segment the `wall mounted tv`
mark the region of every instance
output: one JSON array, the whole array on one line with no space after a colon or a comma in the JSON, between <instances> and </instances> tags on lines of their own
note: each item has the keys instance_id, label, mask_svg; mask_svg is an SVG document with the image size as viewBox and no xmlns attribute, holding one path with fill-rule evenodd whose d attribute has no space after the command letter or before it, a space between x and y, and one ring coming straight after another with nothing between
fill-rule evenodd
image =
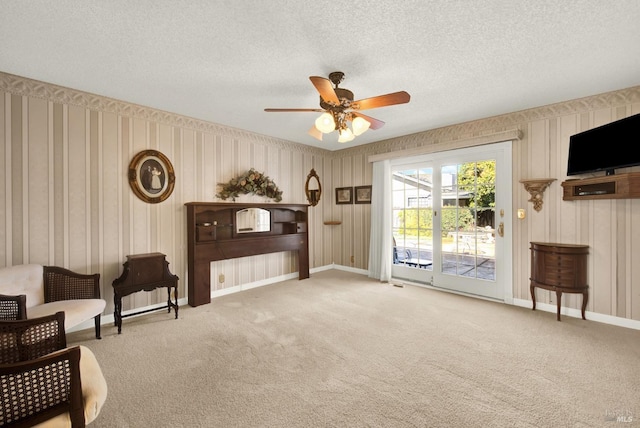
<instances>
[{"instance_id":1,"label":"wall mounted tv","mask_svg":"<svg viewBox=\"0 0 640 428\"><path fill-rule=\"evenodd\" d=\"M614 174L615 169L640 165L640 153L637 149L640 142L640 113L626 118L570 136L567 175L576 175L604 171L608 175Z\"/></svg>"}]
</instances>

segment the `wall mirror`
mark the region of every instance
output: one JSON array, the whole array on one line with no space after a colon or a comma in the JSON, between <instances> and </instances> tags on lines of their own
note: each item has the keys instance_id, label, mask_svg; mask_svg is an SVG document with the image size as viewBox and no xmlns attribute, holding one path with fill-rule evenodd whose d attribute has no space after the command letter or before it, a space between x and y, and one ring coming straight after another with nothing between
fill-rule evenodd
<instances>
[{"instance_id":1,"label":"wall mirror","mask_svg":"<svg viewBox=\"0 0 640 428\"><path fill-rule=\"evenodd\" d=\"M305 191L306 197L308 201L311 206L316 206L320 200L322 191L319 177L313 168L311 170L307 177L305 185Z\"/></svg>"},{"instance_id":2,"label":"wall mirror","mask_svg":"<svg viewBox=\"0 0 640 428\"><path fill-rule=\"evenodd\" d=\"M236 212L236 232L240 233L265 232L270 230L270 211L259 208L248 208Z\"/></svg>"}]
</instances>

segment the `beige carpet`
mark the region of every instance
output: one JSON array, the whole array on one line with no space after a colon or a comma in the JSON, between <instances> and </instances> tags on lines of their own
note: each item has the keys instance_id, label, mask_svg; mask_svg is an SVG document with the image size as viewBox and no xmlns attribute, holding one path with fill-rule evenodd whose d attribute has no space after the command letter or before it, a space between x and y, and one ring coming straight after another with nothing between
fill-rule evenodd
<instances>
[{"instance_id":1,"label":"beige carpet","mask_svg":"<svg viewBox=\"0 0 640 428\"><path fill-rule=\"evenodd\" d=\"M640 422L640 332L568 317L557 323L554 314L500 304L417 287L398 288L355 274L332 270L313 274L309 280L293 280L222 297L198 308L182 307L178 321L164 311L124 320L121 336L113 326L103 326L102 341L93 340L91 330L69 334L69 344L84 344L94 350L109 385L107 403L92 427L591 427L621 426L615 422L619 416L637 426Z\"/></svg>"}]
</instances>

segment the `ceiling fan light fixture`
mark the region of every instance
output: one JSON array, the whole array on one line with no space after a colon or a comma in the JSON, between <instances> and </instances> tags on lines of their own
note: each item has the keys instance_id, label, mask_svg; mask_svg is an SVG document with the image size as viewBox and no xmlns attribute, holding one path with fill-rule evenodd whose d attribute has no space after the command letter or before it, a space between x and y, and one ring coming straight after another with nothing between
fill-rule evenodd
<instances>
[{"instance_id":1,"label":"ceiling fan light fixture","mask_svg":"<svg viewBox=\"0 0 640 428\"><path fill-rule=\"evenodd\" d=\"M356 136L358 136L364 133L364 132L368 130L371 124L366 120L359 116L354 118L352 122L353 134Z\"/></svg>"},{"instance_id":2,"label":"ceiling fan light fixture","mask_svg":"<svg viewBox=\"0 0 640 428\"><path fill-rule=\"evenodd\" d=\"M386 123L372 117L359 113L359 111L407 103L410 101L410 95L404 91L395 92L362 99L354 100L354 95L352 91L338 86L344 78L344 72L333 72L329 74L329 79L317 76L308 77L319 94L320 109L314 108L266 108L265 112L319 112L323 113L314 121L313 127L307 132L313 137L322 141L322 134L328 134L338 130L340 143L346 143L361 135L369 129L378 130Z\"/></svg>"},{"instance_id":3,"label":"ceiling fan light fixture","mask_svg":"<svg viewBox=\"0 0 640 428\"><path fill-rule=\"evenodd\" d=\"M316 128L315 125L309 129L308 134L320 141L322 141L322 139L323 133Z\"/></svg>"},{"instance_id":4,"label":"ceiling fan light fixture","mask_svg":"<svg viewBox=\"0 0 640 428\"><path fill-rule=\"evenodd\" d=\"M355 137L354 133L348 128L344 128L346 129L341 129L339 132L339 137L338 142L341 143L345 143L353 140Z\"/></svg>"},{"instance_id":5,"label":"ceiling fan light fixture","mask_svg":"<svg viewBox=\"0 0 640 428\"><path fill-rule=\"evenodd\" d=\"M315 125L318 130L323 133L328 133L332 132L336 129L335 126L335 122L333 117L330 113L326 112L318 117L315 122Z\"/></svg>"}]
</instances>

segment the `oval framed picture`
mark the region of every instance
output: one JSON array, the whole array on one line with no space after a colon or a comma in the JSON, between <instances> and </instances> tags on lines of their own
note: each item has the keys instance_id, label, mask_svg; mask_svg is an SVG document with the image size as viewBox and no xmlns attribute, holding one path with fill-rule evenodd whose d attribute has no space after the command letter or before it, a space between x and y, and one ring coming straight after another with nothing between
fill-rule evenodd
<instances>
[{"instance_id":1,"label":"oval framed picture","mask_svg":"<svg viewBox=\"0 0 640 428\"><path fill-rule=\"evenodd\" d=\"M168 158L160 152L155 150L144 150L135 155L132 159L129 166L128 177L130 186L137 197L148 203L158 203L167 199L173 191L175 184L175 175L173 167Z\"/></svg>"}]
</instances>

